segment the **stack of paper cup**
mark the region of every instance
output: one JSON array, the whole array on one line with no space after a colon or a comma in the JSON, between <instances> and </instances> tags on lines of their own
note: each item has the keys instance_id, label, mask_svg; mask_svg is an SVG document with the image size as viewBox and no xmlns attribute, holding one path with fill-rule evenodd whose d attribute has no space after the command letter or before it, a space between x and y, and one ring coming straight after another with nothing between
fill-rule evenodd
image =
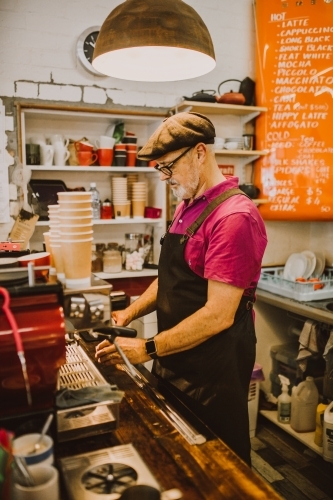
<instances>
[{"instance_id":1,"label":"stack of paper cup","mask_svg":"<svg viewBox=\"0 0 333 500\"><path fill-rule=\"evenodd\" d=\"M139 175L136 173L129 173L131 174L127 174L127 182L128 200L131 200L132 198L132 186L134 182L138 182Z\"/></svg>"},{"instance_id":2,"label":"stack of paper cup","mask_svg":"<svg viewBox=\"0 0 333 500\"><path fill-rule=\"evenodd\" d=\"M47 239L49 240L51 259L51 275L54 267L55 269L58 281L65 282L65 277L62 256L60 241L60 232L59 209L59 205L48 205L49 228L49 238L44 236L45 243Z\"/></svg>"},{"instance_id":3,"label":"stack of paper cup","mask_svg":"<svg viewBox=\"0 0 333 500\"><path fill-rule=\"evenodd\" d=\"M133 218L144 218L144 212L146 204L147 192L147 187L146 182L134 182L132 185L132 214Z\"/></svg>"},{"instance_id":4,"label":"stack of paper cup","mask_svg":"<svg viewBox=\"0 0 333 500\"><path fill-rule=\"evenodd\" d=\"M130 201L128 198L128 194L127 177L120 177L112 176L111 182L112 188L112 198L115 218L130 218Z\"/></svg>"},{"instance_id":5,"label":"stack of paper cup","mask_svg":"<svg viewBox=\"0 0 333 500\"><path fill-rule=\"evenodd\" d=\"M91 259L93 235L92 202L90 192L72 191L58 193L59 213L59 235L65 278L65 283L67 288L78 288L90 285L91 279Z\"/></svg>"}]
</instances>

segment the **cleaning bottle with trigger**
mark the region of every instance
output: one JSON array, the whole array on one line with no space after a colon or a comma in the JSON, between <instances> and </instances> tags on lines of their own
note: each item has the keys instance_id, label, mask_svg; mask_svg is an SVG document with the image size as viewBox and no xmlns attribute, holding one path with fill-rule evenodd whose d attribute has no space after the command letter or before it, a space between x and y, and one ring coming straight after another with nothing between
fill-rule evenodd
<instances>
[{"instance_id":1,"label":"cleaning bottle with trigger","mask_svg":"<svg viewBox=\"0 0 333 500\"><path fill-rule=\"evenodd\" d=\"M289 379L279 373L279 378L281 383L282 389L281 393L277 399L278 411L277 416L278 414L278 421L282 423L290 423L291 413L291 398L288 392L288 387L290 383Z\"/></svg>"}]
</instances>

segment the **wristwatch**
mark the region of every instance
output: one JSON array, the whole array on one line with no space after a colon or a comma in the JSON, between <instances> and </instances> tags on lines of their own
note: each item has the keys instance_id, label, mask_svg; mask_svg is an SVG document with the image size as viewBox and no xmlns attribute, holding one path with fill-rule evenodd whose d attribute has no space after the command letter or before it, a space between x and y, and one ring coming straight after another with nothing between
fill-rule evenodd
<instances>
[{"instance_id":1,"label":"wristwatch","mask_svg":"<svg viewBox=\"0 0 333 500\"><path fill-rule=\"evenodd\" d=\"M146 352L152 359L156 359L158 358L157 349L155 342L155 338L153 337L148 339L147 338L145 345Z\"/></svg>"}]
</instances>

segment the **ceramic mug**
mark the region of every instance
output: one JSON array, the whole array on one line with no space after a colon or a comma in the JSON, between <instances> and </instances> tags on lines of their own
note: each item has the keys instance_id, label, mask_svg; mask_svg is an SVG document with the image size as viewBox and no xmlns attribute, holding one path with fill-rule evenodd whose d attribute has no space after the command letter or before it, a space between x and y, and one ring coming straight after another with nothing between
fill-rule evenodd
<instances>
[{"instance_id":1,"label":"ceramic mug","mask_svg":"<svg viewBox=\"0 0 333 500\"><path fill-rule=\"evenodd\" d=\"M37 465L28 469L35 483L35 486L23 486L17 482L14 482L13 487L13 500L59 500L60 498L59 475L58 470L54 467L50 465Z\"/></svg>"},{"instance_id":2,"label":"ceramic mug","mask_svg":"<svg viewBox=\"0 0 333 500\"><path fill-rule=\"evenodd\" d=\"M115 144L115 138L107 136L100 136L99 139L96 140L95 145L97 149L113 149L113 148Z\"/></svg>"},{"instance_id":3,"label":"ceramic mug","mask_svg":"<svg viewBox=\"0 0 333 500\"><path fill-rule=\"evenodd\" d=\"M70 155L70 153L67 149L66 147L59 143L56 143L54 147L54 164L57 166L64 166Z\"/></svg>"},{"instance_id":4,"label":"ceramic mug","mask_svg":"<svg viewBox=\"0 0 333 500\"><path fill-rule=\"evenodd\" d=\"M91 165L97 160L98 156L98 155L89 151L78 151L77 154L78 160L80 165L83 166L89 166Z\"/></svg>"},{"instance_id":5,"label":"ceramic mug","mask_svg":"<svg viewBox=\"0 0 333 500\"><path fill-rule=\"evenodd\" d=\"M67 147L69 143L69 139L65 139L62 135L58 134L54 134L50 136L50 140L51 144L55 146L55 145L60 144L64 147L67 148Z\"/></svg>"},{"instance_id":6,"label":"ceramic mug","mask_svg":"<svg viewBox=\"0 0 333 500\"><path fill-rule=\"evenodd\" d=\"M76 141L74 144L75 148L77 152L81 151L85 151L92 152L94 148L94 146L88 142L86 141Z\"/></svg>"},{"instance_id":7,"label":"ceramic mug","mask_svg":"<svg viewBox=\"0 0 333 500\"><path fill-rule=\"evenodd\" d=\"M53 162L54 154L54 145L40 144L40 157L41 165L46 166L52 166Z\"/></svg>"}]
</instances>

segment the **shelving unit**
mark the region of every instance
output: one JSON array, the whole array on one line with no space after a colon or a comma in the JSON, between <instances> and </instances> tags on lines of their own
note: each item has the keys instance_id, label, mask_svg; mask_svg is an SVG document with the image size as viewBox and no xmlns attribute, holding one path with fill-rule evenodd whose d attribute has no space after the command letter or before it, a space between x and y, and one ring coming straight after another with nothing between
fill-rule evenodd
<instances>
[{"instance_id":1,"label":"shelving unit","mask_svg":"<svg viewBox=\"0 0 333 500\"><path fill-rule=\"evenodd\" d=\"M138 147L142 146L161 123L165 116L163 112L150 113L126 110L87 109L78 107L72 108L42 105L33 106L25 103L18 103L18 123L21 160L25 169L30 170L33 179L52 180L62 180L69 189L82 188L88 190L91 182L96 182L102 201L106 199L112 199L111 184L111 177L133 173L138 173L138 181L147 181L147 206L154 206L162 209L162 215L160 219L140 218L97 219L93 221L94 231L94 242L99 243L116 242L122 246L125 241L125 233L135 232L145 234L154 232L154 263L158 262L160 248L159 241L166 228L166 194L165 183L160 181L158 172L151 167L81 166L46 166L40 165L34 166L26 165L25 145L36 133L48 138L53 134L60 134L65 138L75 141L85 138L94 145L99 136L108 134L110 129L118 123L123 122L126 130L136 134ZM31 242L32 249L42 249L43 234L48 226L48 221L38 221ZM123 272L113 276L118 278L138 276L148 276L157 274L155 270L146 270L139 273L131 273ZM25 198L27 201L27 190L25 190Z\"/></svg>"},{"instance_id":2,"label":"shelving unit","mask_svg":"<svg viewBox=\"0 0 333 500\"><path fill-rule=\"evenodd\" d=\"M314 442L314 438L315 432L297 432L293 430L289 424L283 424L278 421L277 416L277 411L260 410L260 413L272 422L289 434L305 445L313 451L322 456L323 448L318 446Z\"/></svg>"}]
</instances>

